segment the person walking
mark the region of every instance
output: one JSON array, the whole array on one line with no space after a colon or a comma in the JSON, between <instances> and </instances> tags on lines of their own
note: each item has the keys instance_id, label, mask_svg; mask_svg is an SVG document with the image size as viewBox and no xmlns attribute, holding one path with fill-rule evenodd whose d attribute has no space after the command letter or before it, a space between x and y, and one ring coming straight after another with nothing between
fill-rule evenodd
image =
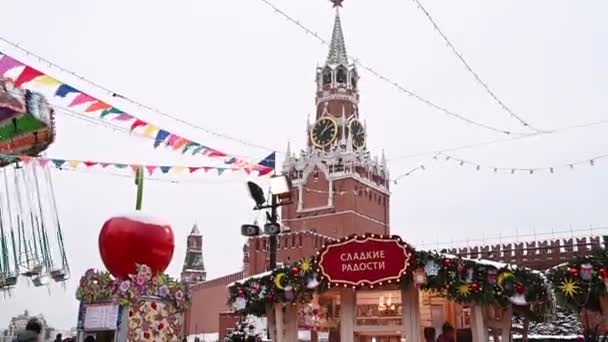
<instances>
[{"instance_id":1,"label":"person walking","mask_svg":"<svg viewBox=\"0 0 608 342\"><path fill-rule=\"evenodd\" d=\"M62 334L60 333L58 333L55 338L54 342L61 342L63 341L62 336Z\"/></svg>"},{"instance_id":2,"label":"person walking","mask_svg":"<svg viewBox=\"0 0 608 342\"><path fill-rule=\"evenodd\" d=\"M442 327L442 333L437 340L437 342L454 342L455 340L455 330L451 325L449 322L445 322Z\"/></svg>"},{"instance_id":3,"label":"person walking","mask_svg":"<svg viewBox=\"0 0 608 342\"><path fill-rule=\"evenodd\" d=\"M35 318L31 318L27 323L24 331L19 332L13 342L43 342L43 337L41 336L42 330L42 325L39 320Z\"/></svg>"},{"instance_id":4,"label":"person walking","mask_svg":"<svg viewBox=\"0 0 608 342\"><path fill-rule=\"evenodd\" d=\"M436 331L434 327L425 327L424 330L424 334L425 342L435 342L436 340Z\"/></svg>"}]
</instances>

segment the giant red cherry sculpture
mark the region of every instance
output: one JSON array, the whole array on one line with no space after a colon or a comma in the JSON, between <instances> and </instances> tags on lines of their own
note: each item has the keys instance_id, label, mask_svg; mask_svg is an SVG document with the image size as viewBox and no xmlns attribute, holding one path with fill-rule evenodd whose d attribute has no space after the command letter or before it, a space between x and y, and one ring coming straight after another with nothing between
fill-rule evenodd
<instances>
[{"instance_id":1,"label":"giant red cherry sculpture","mask_svg":"<svg viewBox=\"0 0 608 342\"><path fill-rule=\"evenodd\" d=\"M112 217L104 223L99 236L99 249L103 263L111 274L118 278L124 278L128 275L136 273L136 264L143 264L149 266L155 274L166 270L172 258L174 250L174 236L170 225L159 220L138 213L130 215Z\"/></svg>"}]
</instances>

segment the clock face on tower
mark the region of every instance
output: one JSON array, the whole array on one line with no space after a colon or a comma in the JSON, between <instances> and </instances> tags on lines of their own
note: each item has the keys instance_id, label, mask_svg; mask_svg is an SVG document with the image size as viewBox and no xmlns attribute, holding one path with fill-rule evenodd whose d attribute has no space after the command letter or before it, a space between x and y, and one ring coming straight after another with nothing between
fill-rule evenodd
<instances>
[{"instance_id":1,"label":"clock face on tower","mask_svg":"<svg viewBox=\"0 0 608 342\"><path fill-rule=\"evenodd\" d=\"M323 148L328 146L336 140L338 131L338 126L335 120L329 117L323 117L318 120L311 131L311 140L313 144L318 147Z\"/></svg>"},{"instance_id":2,"label":"clock face on tower","mask_svg":"<svg viewBox=\"0 0 608 342\"><path fill-rule=\"evenodd\" d=\"M350 133L352 136L352 140L354 147L359 148L365 146L365 133L364 128L360 121L356 119L354 119L350 122L349 127Z\"/></svg>"}]
</instances>

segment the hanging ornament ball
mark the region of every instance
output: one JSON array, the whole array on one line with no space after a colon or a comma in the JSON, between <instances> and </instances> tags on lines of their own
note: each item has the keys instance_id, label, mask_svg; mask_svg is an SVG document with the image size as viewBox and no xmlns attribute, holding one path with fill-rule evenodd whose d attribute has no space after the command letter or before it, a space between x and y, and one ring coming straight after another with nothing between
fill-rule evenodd
<instances>
[{"instance_id":1,"label":"hanging ornament ball","mask_svg":"<svg viewBox=\"0 0 608 342\"><path fill-rule=\"evenodd\" d=\"M297 276L299 273L299 268L295 267L292 267L291 271L294 276Z\"/></svg>"},{"instance_id":2,"label":"hanging ornament ball","mask_svg":"<svg viewBox=\"0 0 608 342\"><path fill-rule=\"evenodd\" d=\"M251 323L248 327L249 330L251 331L255 329L255 326L252 324Z\"/></svg>"},{"instance_id":3,"label":"hanging ornament ball","mask_svg":"<svg viewBox=\"0 0 608 342\"><path fill-rule=\"evenodd\" d=\"M103 225L98 238L99 250L103 262L108 271L117 278L124 278L136 272L136 264L148 265L154 274L161 273L166 270L172 258L174 251L174 235L170 225L158 219L143 215L139 212L131 215L117 216L109 219Z\"/></svg>"},{"instance_id":4,"label":"hanging ornament ball","mask_svg":"<svg viewBox=\"0 0 608 342\"><path fill-rule=\"evenodd\" d=\"M448 267L449 266L451 261L449 261L451 260L447 258L443 260L443 265L444 267Z\"/></svg>"},{"instance_id":5,"label":"hanging ornament ball","mask_svg":"<svg viewBox=\"0 0 608 342\"><path fill-rule=\"evenodd\" d=\"M579 273L578 269L573 267L568 269L568 273L570 276L575 278L578 277Z\"/></svg>"},{"instance_id":6,"label":"hanging ornament ball","mask_svg":"<svg viewBox=\"0 0 608 342\"><path fill-rule=\"evenodd\" d=\"M608 275L608 271L604 268L600 268L599 271L599 276L603 279L607 277Z\"/></svg>"},{"instance_id":7,"label":"hanging ornament ball","mask_svg":"<svg viewBox=\"0 0 608 342\"><path fill-rule=\"evenodd\" d=\"M477 291L479 290L479 285L476 283L472 283L471 286L471 290L476 292Z\"/></svg>"},{"instance_id":8,"label":"hanging ornament ball","mask_svg":"<svg viewBox=\"0 0 608 342\"><path fill-rule=\"evenodd\" d=\"M239 296L243 296L244 293L242 289L238 289L238 294Z\"/></svg>"},{"instance_id":9,"label":"hanging ornament ball","mask_svg":"<svg viewBox=\"0 0 608 342\"><path fill-rule=\"evenodd\" d=\"M317 308L314 308L312 312L313 314L313 315L317 316L319 312Z\"/></svg>"},{"instance_id":10,"label":"hanging ornament ball","mask_svg":"<svg viewBox=\"0 0 608 342\"><path fill-rule=\"evenodd\" d=\"M516 284L515 291L519 294L523 294L525 291L525 286L522 284L518 284L517 286Z\"/></svg>"},{"instance_id":11,"label":"hanging ornament ball","mask_svg":"<svg viewBox=\"0 0 608 342\"><path fill-rule=\"evenodd\" d=\"M273 297L270 293L266 298L268 302L272 302L273 301Z\"/></svg>"}]
</instances>

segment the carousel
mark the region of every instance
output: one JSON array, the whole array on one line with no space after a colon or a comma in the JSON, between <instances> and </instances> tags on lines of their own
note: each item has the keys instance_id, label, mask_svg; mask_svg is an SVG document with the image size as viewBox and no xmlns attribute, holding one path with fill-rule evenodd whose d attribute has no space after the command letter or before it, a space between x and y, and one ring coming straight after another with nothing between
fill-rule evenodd
<instances>
[{"instance_id":1,"label":"carousel","mask_svg":"<svg viewBox=\"0 0 608 342\"><path fill-rule=\"evenodd\" d=\"M50 171L44 162L34 162L31 157L37 156L54 141L54 120L53 111L43 95L15 87L12 81L0 78L0 163L1 169L0 182L4 188L0 195L0 290L10 294L10 290L14 288L21 277L31 281L36 287L47 285L50 281L63 282L69 278L69 270Z\"/></svg>"},{"instance_id":2,"label":"carousel","mask_svg":"<svg viewBox=\"0 0 608 342\"><path fill-rule=\"evenodd\" d=\"M325 245L314 258L305 258L294 263L229 285L229 303L234 311L239 314L241 323L253 316L265 316L268 322L270 339L274 341L340 341L377 342L424 341L425 334L434 330L437 337L447 325L452 327L451 334L459 341L488 341L492 336L494 341L510 341L512 336L511 328L513 315L520 316L529 321L542 321L550 317L554 304L550 285L543 273L511 265L481 260L470 260L433 252L417 251L397 236L366 236L353 236ZM238 329L227 340L242 341L266 338L240 324Z\"/></svg>"}]
</instances>

